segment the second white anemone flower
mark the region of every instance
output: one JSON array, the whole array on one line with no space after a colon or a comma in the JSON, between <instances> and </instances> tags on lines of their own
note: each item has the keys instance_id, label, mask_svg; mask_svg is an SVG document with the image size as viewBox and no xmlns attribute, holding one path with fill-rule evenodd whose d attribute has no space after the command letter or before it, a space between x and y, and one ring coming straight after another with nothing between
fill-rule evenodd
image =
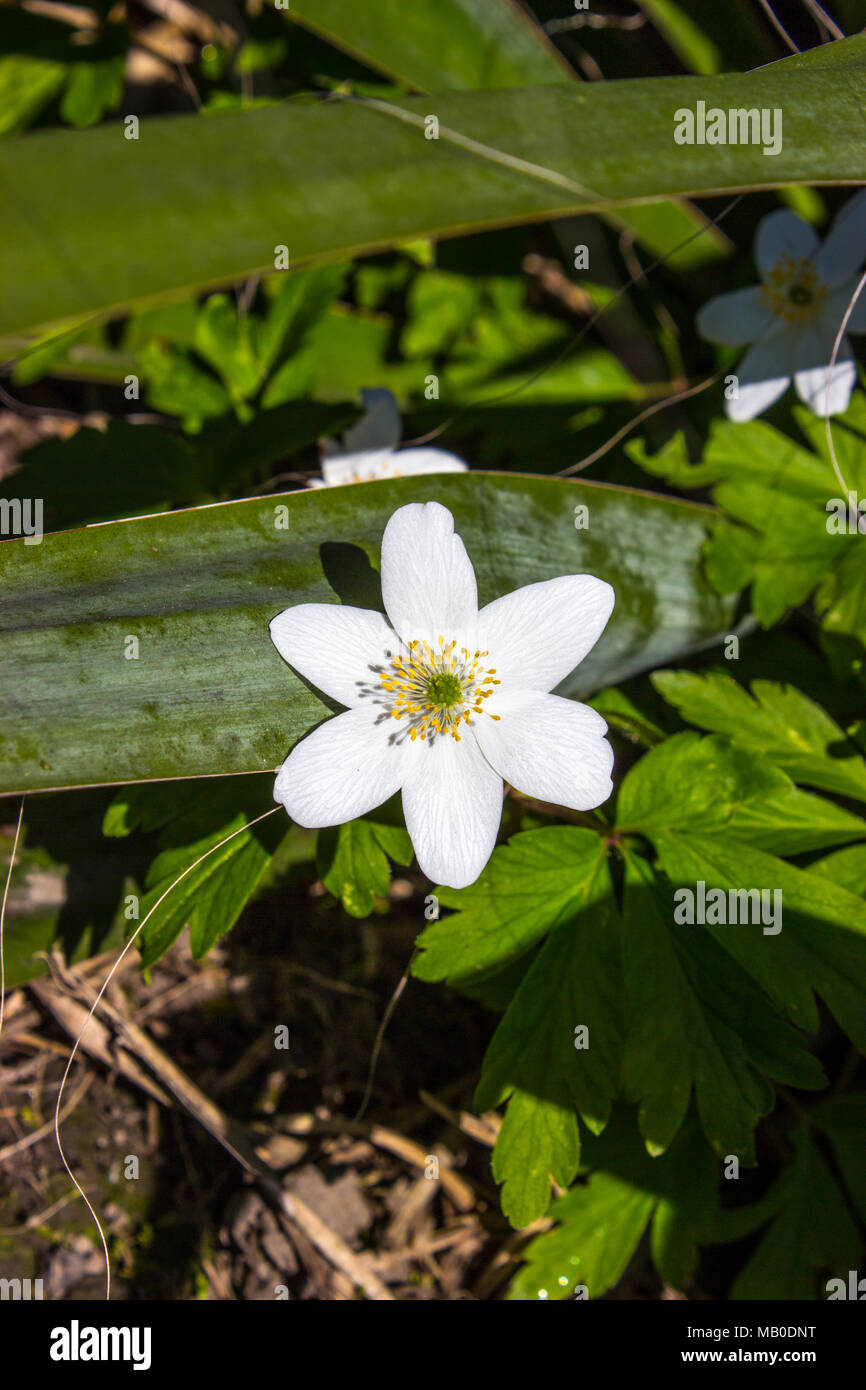
<instances>
[{"instance_id":1,"label":"second white anemone flower","mask_svg":"<svg viewBox=\"0 0 866 1390\"><path fill-rule=\"evenodd\" d=\"M705 339L732 347L752 343L737 371L738 395L725 401L726 414L734 421L749 421L773 404L794 380L799 397L819 416L835 415L846 410L857 375L850 340L843 336L832 372L830 366L834 342L858 282L860 269L866 256L866 189L842 206L823 244L811 226L792 212L780 209L763 218L757 229L754 253L763 284L712 298L697 315L697 329ZM860 295L846 328L852 332L866 332L866 291Z\"/></svg>"},{"instance_id":2,"label":"second white anemone flower","mask_svg":"<svg viewBox=\"0 0 866 1390\"><path fill-rule=\"evenodd\" d=\"M296 671L347 709L314 730L296 746L278 772L273 796L302 827L316 828L339 824L367 813L401 789L406 823L421 870L434 882L461 889L476 880L494 849L501 818L504 780L524 795L585 812L611 796L613 756L604 719L588 706L550 693L583 659L603 632L615 602L611 585L591 575L569 575L531 584L499 598L479 610L475 573L450 512L436 501L399 507L386 525L381 548L382 594L386 613L331 604L300 604L273 618L269 630L279 652Z\"/></svg>"},{"instance_id":3,"label":"second white anemone flower","mask_svg":"<svg viewBox=\"0 0 866 1390\"><path fill-rule=\"evenodd\" d=\"M447 451L434 448L416 448L398 449L401 437L401 423L397 402L391 391L385 388L365 388L360 393L366 412L359 422L344 433L341 444L331 439L325 442L325 452L322 461L322 478L310 480L310 487L333 486L410 475L462 471L467 471L467 464L457 456Z\"/></svg>"}]
</instances>

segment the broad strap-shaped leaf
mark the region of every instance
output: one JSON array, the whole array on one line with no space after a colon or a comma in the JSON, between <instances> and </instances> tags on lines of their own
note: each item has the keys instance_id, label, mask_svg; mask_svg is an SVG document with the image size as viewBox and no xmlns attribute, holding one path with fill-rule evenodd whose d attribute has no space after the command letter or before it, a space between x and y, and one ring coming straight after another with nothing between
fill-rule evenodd
<instances>
[{"instance_id":1,"label":"broad strap-shaped leaf","mask_svg":"<svg viewBox=\"0 0 866 1390\"><path fill-rule=\"evenodd\" d=\"M708 512L668 499L566 480L474 473L408 478L271 496L48 535L36 546L25 537L0 544L0 760L0 791L64 788L74 785L276 770L297 740L334 711L282 661L269 637L268 622L288 605L336 601L373 609L382 603L378 566L381 535L392 512L402 504L436 499L450 508L475 566L481 604L520 586L566 573L592 573L613 583L616 611L600 641L560 691L579 698L646 667L663 664L728 631L732 605L712 595L698 565ZM575 531L574 508L588 505L591 526Z\"/></svg>"},{"instance_id":2,"label":"broad strap-shaped leaf","mask_svg":"<svg viewBox=\"0 0 866 1390\"><path fill-rule=\"evenodd\" d=\"M218 285L275 269L278 246L288 247L292 266L416 239L651 200L805 182L863 181L866 161L859 129L866 79L866 40L859 36L831 46L851 55L841 82L837 66L782 61L745 74L569 84L405 97L374 107L356 99L144 120L136 141L114 123L83 132L45 131L2 142L0 180L9 193L0 209L0 240L5 247L0 284L0 336L9 339L72 318L115 313L137 302ZM784 148L770 159L760 145L677 145L673 139L675 111L702 102L727 108L784 108ZM432 113L439 120L439 140L425 139L425 117ZM588 133L604 131L604 155Z\"/></svg>"},{"instance_id":3,"label":"broad strap-shaped leaf","mask_svg":"<svg viewBox=\"0 0 866 1390\"><path fill-rule=\"evenodd\" d=\"M576 80L577 74L517 0L413 0L409 8L400 0L377 0L377 4L359 6L352 0L300 0L286 14L372 67L418 91L440 92L458 89L480 90L558 84ZM608 218L616 225L625 226L656 254L671 255L672 265L687 266L716 258L730 243L695 207L679 200L630 208Z\"/></svg>"}]
</instances>

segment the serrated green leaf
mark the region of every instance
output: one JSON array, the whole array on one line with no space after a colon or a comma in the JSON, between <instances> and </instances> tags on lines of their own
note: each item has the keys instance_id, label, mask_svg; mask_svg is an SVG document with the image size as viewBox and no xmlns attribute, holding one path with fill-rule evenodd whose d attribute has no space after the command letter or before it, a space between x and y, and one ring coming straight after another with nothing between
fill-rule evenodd
<instances>
[{"instance_id":1,"label":"serrated green leaf","mask_svg":"<svg viewBox=\"0 0 866 1390\"><path fill-rule=\"evenodd\" d=\"M679 436L651 459L639 441L627 446L628 453L641 467L681 488L712 486L712 497L726 512L706 548L707 572L721 593L751 585L752 610L765 628L777 622L787 609L801 604L841 564L854 564L848 557L859 552L857 531L836 533L832 506L841 489L828 450L824 423L803 407L794 407L795 420L814 449L813 453L763 421L740 423L714 419L701 464L689 465L683 438ZM856 392L845 415L834 418L832 426L837 458L849 488L866 492L866 464L862 447L863 430L866 425L866 399Z\"/></svg>"},{"instance_id":2,"label":"serrated green leaf","mask_svg":"<svg viewBox=\"0 0 866 1390\"><path fill-rule=\"evenodd\" d=\"M815 861L809 865L809 871L824 876L849 891L860 896L866 895L866 845L855 845L835 852Z\"/></svg>"},{"instance_id":3,"label":"serrated green leaf","mask_svg":"<svg viewBox=\"0 0 866 1390\"><path fill-rule=\"evenodd\" d=\"M478 1110L488 1110L517 1095L520 1114L525 1113L531 1096L565 1115L576 1110L592 1130L601 1130L609 1117L611 1099L619 1090L619 1051L623 1020L621 1015L622 977L618 925L609 873L601 842L597 840L595 862L579 884L579 895L574 904L575 919L555 929L533 961L513 997L487 1051L475 1101ZM523 1181L514 1165L523 1161L523 1148L514 1146L511 1129L502 1129L494 1151L494 1173L513 1193ZM535 1167L555 1172L561 1133L542 1129L533 1156ZM550 1193L535 1183L520 1199L520 1225L545 1213ZM546 847L552 855L562 841L553 828L526 834L553 838Z\"/></svg>"},{"instance_id":4,"label":"serrated green leaf","mask_svg":"<svg viewBox=\"0 0 866 1390\"><path fill-rule=\"evenodd\" d=\"M258 778L240 781L228 778L122 789L106 813L103 829L109 836L126 835L136 828L151 830L161 826L160 849L147 871L136 920L144 924L137 939L144 968L154 964L175 941L185 926L189 926L192 955L199 960L235 922L261 881L273 854L289 827L281 810L247 829L242 828L270 807L270 786Z\"/></svg>"},{"instance_id":5,"label":"serrated green leaf","mask_svg":"<svg viewBox=\"0 0 866 1390\"><path fill-rule=\"evenodd\" d=\"M813 990L823 998L841 1026L861 1049L866 1049L866 902L813 871L805 871L741 842L720 835L679 833L653 835L660 861L671 883L694 890L699 881L728 895L732 892L779 894L768 901L782 906L772 924L758 925L750 908L748 922L717 924L707 922L705 928L802 1030L816 1032L819 1020Z\"/></svg>"},{"instance_id":6,"label":"serrated green leaf","mask_svg":"<svg viewBox=\"0 0 866 1390\"><path fill-rule=\"evenodd\" d=\"M598 1298L619 1281L649 1222L652 1218L651 1247L654 1260L664 1280L681 1288L695 1267L698 1242L713 1224L718 1210L718 1167L697 1125L690 1119L664 1156L650 1159L635 1131L633 1112L619 1108L601 1138L586 1137L581 1169L589 1172L588 1181L575 1185L550 1208L556 1228L535 1238L524 1250L524 1263L509 1286L509 1300L562 1299L571 1296L577 1284L585 1285L589 1298Z\"/></svg>"},{"instance_id":7,"label":"serrated green leaf","mask_svg":"<svg viewBox=\"0 0 866 1390\"><path fill-rule=\"evenodd\" d=\"M673 736L644 755L623 780L617 803L617 827L624 833L640 832L651 836L666 829L687 828L697 830L721 829L729 824L736 808L753 800L760 805L764 798L778 794L781 785L775 769L722 737L704 737L687 732Z\"/></svg>"},{"instance_id":8,"label":"serrated green leaf","mask_svg":"<svg viewBox=\"0 0 866 1390\"><path fill-rule=\"evenodd\" d=\"M356 918L368 917L373 910L376 898L386 898L390 884L389 856L402 864L410 864L413 854L412 844L407 832L397 827L378 824L368 819L358 819L342 824L330 837L333 843L324 851L328 861L321 878L333 896L340 898L347 913Z\"/></svg>"},{"instance_id":9,"label":"serrated green leaf","mask_svg":"<svg viewBox=\"0 0 866 1390\"><path fill-rule=\"evenodd\" d=\"M627 1181L603 1172L597 1172L585 1186L576 1187L557 1202L552 1212L559 1223L555 1231L536 1238L524 1252L526 1262L509 1286L508 1299L512 1301L557 1300L571 1297L577 1284L584 1286L590 1299L598 1297L618 1282L632 1257L656 1205L655 1195L637 1188Z\"/></svg>"},{"instance_id":10,"label":"serrated green leaf","mask_svg":"<svg viewBox=\"0 0 866 1390\"><path fill-rule=\"evenodd\" d=\"M580 1150L577 1121L572 1109L522 1091L514 1091L497 1139L493 1162L493 1173L497 1182L502 1184L501 1200L503 1212L514 1227L521 1228L531 1224L549 1205L551 1180L562 1186L568 1186L577 1172Z\"/></svg>"},{"instance_id":11,"label":"serrated green leaf","mask_svg":"<svg viewBox=\"0 0 866 1390\"><path fill-rule=\"evenodd\" d=\"M777 1013L769 999L700 925L678 925L672 891L654 878L647 863L627 857L623 926L626 1015L629 1021L623 1051L623 1080L627 1099L640 1103L639 1124L650 1154L665 1150L681 1126L694 1090L703 1129L717 1154L739 1154L745 1162L754 1163L753 1131L758 1119L772 1108L774 1094L766 1078L771 1076L801 1087L820 1087L825 1079L819 1064L805 1051L801 1040Z\"/></svg>"},{"instance_id":12,"label":"serrated green leaf","mask_svg":"<svg viewBox=\"0 0 866 1390\"><path fill-rule=\"evenodd\" d=\"M727 735L739 746L771 760L797 781L866 801L866 762L857 748L825 711L795 688L768 681L753 681L749 692L726 674L664 671L651 677L656 688L688 721L713 732Z\"/></svg>"},{"instance_id":13,"label":"serrated green leaf","mask_svg":"<svg viewBox=\"0 0 866 1390\"><path fill-rule=\"evenodd\" d=\"M477 882L465 889L437 888L439 904L456 909L455 913L428 926L418 939L420 954L413 966L413 974L424 980L446 980L454 984L481 979L526 953L546 932L575 918L605 851L601 837L592 831L566 825L525 832L512 837L506 845L497 849Z\"/></svg>"},{"instance_id":14,"label":"serrated green leaf","mask_svg":"<svg viewBox=\"0 0 866 1390\"><path fill-rule=\"evenodd\" d=\"M866 1221L866 1148L862 1139L866 1131L866 1094L859 1092L832 1096L810 1111L808 1120L828 1136L846 1189L862 1220Z\"/></svg>"},{"instance_id":15,"label":"serrated green leaf","mask_svg":"<svg viewBox=\"0 0 866 1390\"><path fill-rule=\"evenodd\" d=\"M818 1272L828 1271L847 1280L849 1269L856 1268L861 1252L861 1243L856 1226L834 1177L809 1136L800 1135L794 1158L777 1182L777 1213L758 1249L733 1284L730 1297L736 1300L806 1300L815 1298L818 1287ZM827 1297L823 1286L818 1297Z\"/></svg>"}]
</instances>

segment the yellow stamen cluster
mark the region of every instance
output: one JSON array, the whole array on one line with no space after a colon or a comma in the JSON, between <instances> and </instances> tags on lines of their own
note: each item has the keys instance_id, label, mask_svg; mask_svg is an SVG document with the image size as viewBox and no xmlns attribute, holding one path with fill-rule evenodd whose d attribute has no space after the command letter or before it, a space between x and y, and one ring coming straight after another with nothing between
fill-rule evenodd
<instances>
[{"instance_id":1,"label":"yellow stamen cluster","mask_svg":"<svg viewBox=\"0 0 866 1390\"><path fill-rule=\"evenodd\" d=\"M449 734L459 743L461 724L472 724L472 715L485 713L493 720L500 719L483 708L483 702L501 682L495 678L496 668L482 668L481 661L490 654L485 650L472 653L465 647L457 649L456 639L446 644L441 634L436 649L426 641L413 640L408 643L408 656L396 655L380 678L381 687L394 698L389 712L396 721L407 717L410 740L424 740L437 734Z\"/></svg>"},{"instance_id":2,"label":"yellow stamen cluster","mask_svg":"<svg viewBox=\"0 0 866 1390\"><path fill-rule=\"evenodd\" d=\"M761 288L761 300L773 313L791 323L805 323L817 314L828 294L828 287L819 278L813 262L807 258L797 260L784 254L767 275Z\"/></svg>"}]
</instances>

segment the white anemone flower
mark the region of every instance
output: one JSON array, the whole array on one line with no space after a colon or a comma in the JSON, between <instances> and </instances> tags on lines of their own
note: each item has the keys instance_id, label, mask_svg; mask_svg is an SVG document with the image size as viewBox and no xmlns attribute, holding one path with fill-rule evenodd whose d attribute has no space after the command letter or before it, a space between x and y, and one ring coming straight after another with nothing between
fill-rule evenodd
<instances>
[{"instance_id":1,"label":"white anemone flower","mask_svg":"<svg viewBox=\"0 0 866 1390\"><path fill-rule=\"evenodd\" d=\"M325 441L325 452L322 462L322 478L311 480L311 487L334 486L385 478L434 473L466 471L468 465L455 454L435 448L410 448L398 450L402 430L397 401L387 388L371 388L360 391L366 410L361 420L343 434L342 444L332 440Z\"/></svg>"},{"instance_id":2,"label":"white anemone flower","mask_svg":"<svg viewBox=\"0 0 866 1390\"><path fill-rule=\"evenodd\" d=\"M794 380L799 397L819 416L835 415L846 410L857 376L850 340L844 335L831 373L830 364L834 342L858 282L860 268L866 256L866 189L843 205L823 244L811 226L789 210L778 210L761 219L756 234L754 253L763 284L712 298L697 315L697 330L708 340L730 346L752 344L738 368L738 396L725 401L726 414L734 421L749 421L774 403ZM866 292L857 301L847 326L851 332L866 332Z\"/></svg>"},{"instance_id":3,"label":"white anemone flower","mask_svg":"<svg viewBox=\"0 0 866 1390\"><path fill-rule=\"evenodd\" d=\"M389 519L381 543L381 580L385 613L332 604L301 604L283 611L269 623L272 639L283 658L318 689L348 708L298 742L278 772L273 794L298 824L310 828L332 826L366 814L401 789L405 820L421 870L433 881L458 889L475 881L493 851L501 819L504 779L516 792L585 812L610 797L613 756L604 719L588 706L548 693L580 663L599 638L613 609L614 591L607 582L587 574L569 575L527 585L478 609L475 572L448 509L434 501L400 507Z\"/></svg>"}]
</instances>

